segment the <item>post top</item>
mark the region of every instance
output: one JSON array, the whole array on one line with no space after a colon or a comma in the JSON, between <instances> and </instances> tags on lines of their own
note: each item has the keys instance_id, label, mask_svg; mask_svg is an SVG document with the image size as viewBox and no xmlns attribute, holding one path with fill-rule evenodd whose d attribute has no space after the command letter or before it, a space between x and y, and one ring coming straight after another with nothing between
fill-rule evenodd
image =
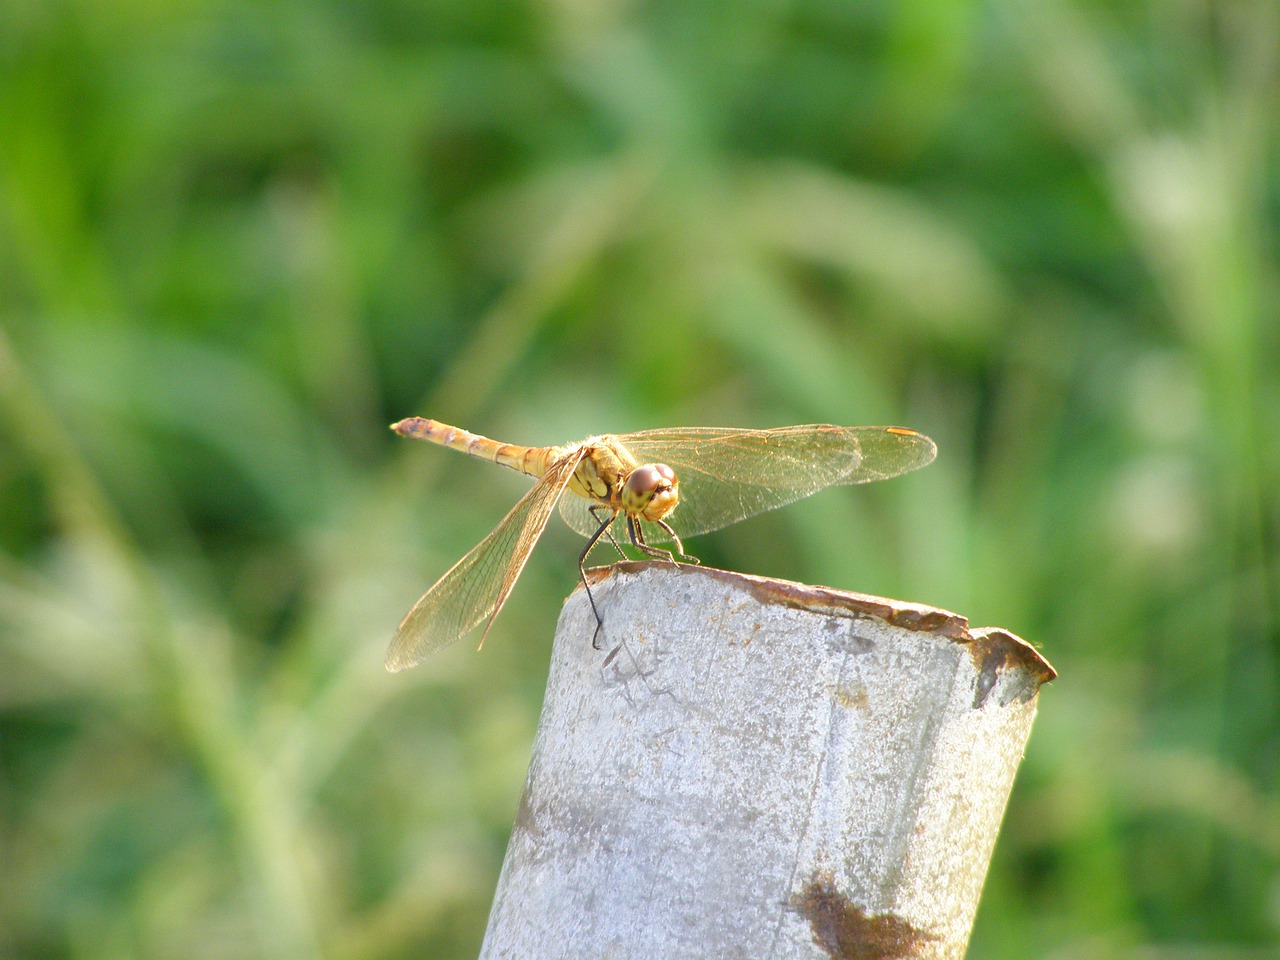
<instances>
[{"instance_id":1,"label":"post top","mask_svg":"<svg viewBox=\"0 0 1280 960\"><path fill-rule=\"evenodd\" d=\"M837 616L874 618L899 628L946 638L966 646L976 661L983 665L1016 665L1031 673L1040 685L1056 678L1057 671L1030 643L1000 627L971 628L966 617L941 608L828 587L728 571L701 565L677 564L659 560L645 561L625 560L608 566L588 568L585 575L593 585L618 575L641 576L662 572L680 576L707 577L748 592L761 604L784 606Z\"/></svg>"}]
</instances>

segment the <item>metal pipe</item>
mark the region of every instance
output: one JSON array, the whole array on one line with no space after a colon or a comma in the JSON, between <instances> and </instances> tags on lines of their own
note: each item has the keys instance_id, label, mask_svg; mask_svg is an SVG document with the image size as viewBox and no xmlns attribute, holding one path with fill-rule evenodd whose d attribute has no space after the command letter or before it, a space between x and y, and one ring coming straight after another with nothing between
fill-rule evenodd
<instances>
[{"instance_id":1,"label":"metal pipe","mask_svg":"<svg viewBox=\"0 0 1280 960\"><path fill-rule=\"evenodd\" d=\"M693 566L631 562L589 572L604 625L598 651L591 644L596 622L581 588L568 599L558 625L547 691L532 760L482 947L482 958L765 957L962 958L1004 808L1031 727L1039 688L1056 674L1030 645L1003 630L970 630L964 617L933 608Z\"/></svg>"}]
</instances>

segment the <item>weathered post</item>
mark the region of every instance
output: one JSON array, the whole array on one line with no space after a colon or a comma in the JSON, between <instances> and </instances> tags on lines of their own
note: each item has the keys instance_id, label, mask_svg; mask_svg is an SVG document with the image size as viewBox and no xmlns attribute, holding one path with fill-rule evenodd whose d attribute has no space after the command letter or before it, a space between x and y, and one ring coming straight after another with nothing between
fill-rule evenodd
<instances>
[{"instance_id":1,"label":"weathered post","mask_svg":"<svg viewBox=\"0 0 1280 960\"><path fill-rule=\"evenodd\" d=\"M1001 630L969 630L965 618L933 608L704 568L656 563L625 563L589 572L604 624L597 651L591 644L595 623L581 588L568 600L559 620L547 693L527 780L481 951L484 958L962 958L998 828L1033 718L1038 690L1055 672L1027 643Z\"/></svg>"}]
</instances>

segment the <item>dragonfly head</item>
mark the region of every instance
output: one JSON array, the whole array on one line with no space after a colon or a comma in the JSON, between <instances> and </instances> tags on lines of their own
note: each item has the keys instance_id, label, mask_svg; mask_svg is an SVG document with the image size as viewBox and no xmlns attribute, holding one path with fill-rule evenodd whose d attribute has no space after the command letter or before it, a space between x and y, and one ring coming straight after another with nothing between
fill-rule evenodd
<instances>
[{"instance_id":1,"label":"dragonfly head","mask_svg":"<svg viewBox=\"0 0 1280 960\"><path fill-rule=\"evenodd\" d=\"M621 492L622 508L629 514L652 522L662 519L673 511L679 502L678 480L673 469L665 464L646 464L636 468L627 476Z\"/></svg>"}]
</instances>

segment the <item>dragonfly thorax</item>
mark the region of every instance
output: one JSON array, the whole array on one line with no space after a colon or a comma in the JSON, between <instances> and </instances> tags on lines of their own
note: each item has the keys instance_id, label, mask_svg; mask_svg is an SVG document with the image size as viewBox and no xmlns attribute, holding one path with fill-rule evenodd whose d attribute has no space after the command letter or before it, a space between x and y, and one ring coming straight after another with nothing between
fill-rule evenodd
<instances>
[{"instance_id":1,"label":"dragonfly thorax","mask_svg":"<svg viewBox=\"0 0 1280 960\"><path fill-rule=\"evenodd\" d=\"M678 480L673 469L668 464L644 464L631 471L622 487L621 496L622 508L629 514L651 522L661 520L673 511L679 502Z\"/></svg>"},{"instance_id":2,"label":"dragonfly thorax","mask_svg":"<svg viewBox=\"0 0 1280 960\"><path fill-rule=\"evenodd\" d=\"M678 480L671 466L660 463L640 463L615 435L605 435L582 442L581 457L568 487L571 491L592 500L616 513L621 512L651 522L658 522L671 513L679 503Z\"/></svg>"}]
</instances>

